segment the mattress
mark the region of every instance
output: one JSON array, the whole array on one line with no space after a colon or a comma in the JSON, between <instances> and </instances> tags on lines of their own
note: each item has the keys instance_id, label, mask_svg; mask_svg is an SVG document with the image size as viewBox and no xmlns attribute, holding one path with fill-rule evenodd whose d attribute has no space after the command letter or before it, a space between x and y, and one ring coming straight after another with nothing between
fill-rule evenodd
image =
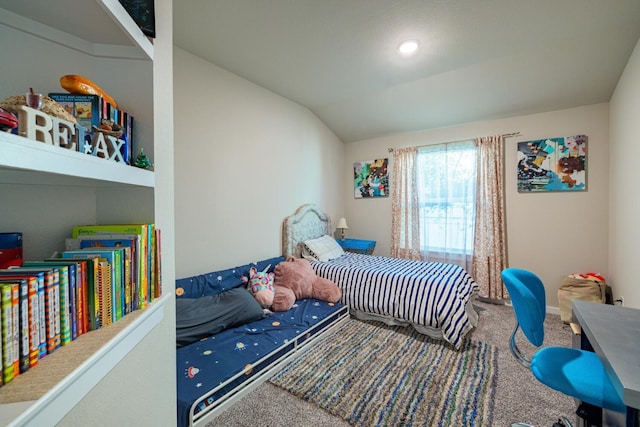
<instances>
[{"instance_id":1,"label":"mattress","mask_svg":"<svg viewBox=\"0 0 640 427\"><path fill-rule=\"evenodd\" d=\"M345 252L345 254L336 259L326 262L311 261L316 274L335 282L342 290L342 303L348 306L357 317L364 319L378 319L390 324L410 324L420 332L446 341L459 348L466 334L477 325L477 314L471 304L479 290L478 285L462 267L451 264L410 260Z\"/></svg>"},{"instance_id":2,"label":"mattress","mask_svg":"<svg viewBox=\"0 0 640 427\"><path fill-rule=\"evenodd\" d=\"M278 312L258 321L224 331L184 347L177 350L177 393L178 427L188 426L191 412L195 421L232 396L241 387L254 380L271 367L300 348L312 337L318 334L339 320L348 316L348 309L341 304L333 304L309 298L298 300L291 310L284 312Z\"/></svg>"}]
</instances>

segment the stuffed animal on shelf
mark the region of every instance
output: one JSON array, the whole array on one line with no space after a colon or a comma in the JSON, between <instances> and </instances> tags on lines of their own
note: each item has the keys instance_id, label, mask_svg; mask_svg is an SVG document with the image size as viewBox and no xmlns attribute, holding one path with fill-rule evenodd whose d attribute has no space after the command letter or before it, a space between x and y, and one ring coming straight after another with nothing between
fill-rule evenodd
<instances>
[{"instance_id":1,"label":"stuffed animal on shelf","mask_svg":"<svg viewBox=\"0 0 640 427\"><path fill-rule=\"evenodd\" d=\"M280 263L275 267L274 292L273 302L271 306L271 311L287 311L292 307L296 300L309 297L332 303L338 302L341 297L341 290L335 283L327 279L317 276L309 262L305 259L290 257L285 261Z\"/></svg>"},{"instance_id":2,"label":"stuffed animal on shelf","mask_svg":"<svg viewBox=\"0 0 640 427\"><path fill-rule=\"evenodd\" d=\"M256 267L251 267L249 272L250 276L249 278L243 276L242 279L247 285L248 290L250 290L257 302L265 309L269 308L272 304L274 299L274 272L266 273L270 266L269 264L264 271L258 271Z\"/></svg>"}]
</instances>

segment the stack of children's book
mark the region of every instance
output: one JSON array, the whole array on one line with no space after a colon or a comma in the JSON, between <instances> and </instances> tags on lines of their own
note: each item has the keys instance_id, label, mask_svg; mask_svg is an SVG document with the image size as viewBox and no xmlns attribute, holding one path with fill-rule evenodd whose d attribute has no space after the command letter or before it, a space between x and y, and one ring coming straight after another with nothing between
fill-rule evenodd
<instances>
[{"instance_id":1,"label":"stack of children's book","mask_svg":"<svg viewBox=\"0 0 640 427\"><path fill-rule=\"evenodd\" d=\"M120 139L124 141L121 147L121 154L125 163L132 164L132 154L134 126L134 117L130 114L123 110L115 107L109 103L103 98L97 95L76 94L66 93L49 93L49 97L58 103L68 112L75 117L78 124L86 129L87 134L91 134L98 128L107 123L112 127L117 127L121 132ZM116 130L112 128L108 130Z\"/></svg>"},{"instance_id":2,"label":"stack of children's book","mask_svg":"<svg viewBox=\"0 0 640 427\"><path fill-rule=\"evenodd\" d=\"M71 237L64 242L64 249L45 260L13 262L8 268L0 268L0 319L2 336L0 350L1 367L0 385L8 383L16 376L37 365L39 360L85 333L113 323L135 310L142 309L161 295L160 256L160 230L153 224L133 224L129 225L97 225L77 226L73 228Z\"/></svg>"}]
</instances>

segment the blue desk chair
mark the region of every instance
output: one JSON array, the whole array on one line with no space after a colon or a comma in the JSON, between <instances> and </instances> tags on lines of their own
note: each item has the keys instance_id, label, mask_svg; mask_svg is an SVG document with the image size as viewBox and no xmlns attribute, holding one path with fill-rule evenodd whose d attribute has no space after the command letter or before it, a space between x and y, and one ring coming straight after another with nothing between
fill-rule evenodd
<instances>
[{"instance_id":1,"label":"blue desk chair","mask_svg":"<svg viewBox=\"0 0 640 427\"><path fill-rule=\"evenodd\" d=\"M530 358L519 349L516 343L516 334L519 328L533 346L540 347L544 340L544 323L546 312L546 299L544 285L536 275L523 269L509 268L502 271L501 276L511 299L516 318L516 325L510 340L510 349L517 361L529 369L540 382L553 389L594 406L624 413L627 409L610 381L598 356L594 352L567 347L545 347L539 350ZM594 424L601 425L601 421Z\"/></svg>"}]
</instances>

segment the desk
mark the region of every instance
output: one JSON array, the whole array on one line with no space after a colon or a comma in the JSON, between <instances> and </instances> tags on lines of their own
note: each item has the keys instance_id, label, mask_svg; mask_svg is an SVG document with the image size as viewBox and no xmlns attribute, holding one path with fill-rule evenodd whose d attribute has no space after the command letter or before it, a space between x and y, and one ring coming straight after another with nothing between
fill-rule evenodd
<instances>
[{"instance_id":1,"label":"desk","mask_svg":"<svg viewBox=\"0 0 640 427\"><path fill-rule=\"evenodd\" d=\"M612 383L624 402L627 406L627 426L637 427L639 425L638 418L640 403L640 310L624 307L574 300L572 307L573 316L577 323L581 326L582 332L600 358Z\"/></svg>"}]
</instances>

